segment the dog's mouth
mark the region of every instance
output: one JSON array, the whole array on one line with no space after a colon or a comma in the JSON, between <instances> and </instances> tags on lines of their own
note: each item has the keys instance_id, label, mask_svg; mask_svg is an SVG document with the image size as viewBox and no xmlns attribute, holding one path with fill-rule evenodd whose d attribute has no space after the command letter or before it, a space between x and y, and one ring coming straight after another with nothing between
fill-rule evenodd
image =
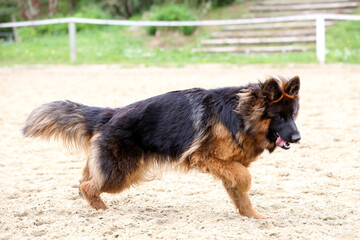
<instances>
[{"instance_id":1,"label":"dog's mouth","mask_svg":"<svg viewBox=\"0 0 360 240\"><path fill-rule=\"evenodd\" d=\"M278 133L276 133L276 137L277 137L275 144L276 142L276 145L286 150L290 149L290 143L282 139Z\"/></svg>"}]
</instances>

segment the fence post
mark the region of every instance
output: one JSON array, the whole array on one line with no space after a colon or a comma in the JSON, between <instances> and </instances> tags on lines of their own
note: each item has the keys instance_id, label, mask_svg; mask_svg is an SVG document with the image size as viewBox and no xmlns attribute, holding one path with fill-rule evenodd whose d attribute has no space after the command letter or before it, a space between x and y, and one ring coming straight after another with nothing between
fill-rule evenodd
<instances>
[{"instance_id":1,"label":"fence post","mask_svg":"<svg viewBox=\"0 0 360 240\"><path fill-rule=\"evenodd\" d=\"M325 61L326 48L325 47L325 34L326 30L325 25L325 20L323 16L318 16L316 19L316 50L317 58L320 63L324 63Z\"/></svg>"},{"instance_id":2,"label":"fence post","mask_svg":"<svg viewBox=\"0 0 360 240\"><path fill-rule=\"evenodd\" d=\"M71 62L75 62L76 60L76 27L74 22L69 22L68 25L69 36L70 50L70 58Z\"/></svg>"},{"instance_id":3,"label":"fence post","mask_svg":"<svg viewBox=\"0 0 360 240\"><path fill-rule=\"evenodd\" d=\"M18 38L18 34L17 29L16 27L13 27L13 31L14 39L15 43L18 43L19 42ZM15 23L16 21L16 19L15 15L12 15L11 18L13 20L11 21Z\"/></svg>"}]
</instances>

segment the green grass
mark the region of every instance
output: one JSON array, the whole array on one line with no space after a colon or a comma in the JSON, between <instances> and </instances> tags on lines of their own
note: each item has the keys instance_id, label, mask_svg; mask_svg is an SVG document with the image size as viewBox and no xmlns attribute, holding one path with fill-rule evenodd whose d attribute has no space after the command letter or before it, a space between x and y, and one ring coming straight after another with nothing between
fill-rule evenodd
<instances>
[{"instance_id":1,"label":"green grass","mask_svg":"<svg viewBox=\"0 0 360 240\"><path fill-rule=\"evenodd\" d=\"M345 21L343 22L337 22L331 27L327 29L326 40L326 45L327 51L326 62L337 62L356 63L360 63L360 21Z\"/></svg>"},{"instance_id":2,"label":"green grass","mask_svg":"<svg viewBox=\"0 0 360 240\"><path fill-rule=\"evenodd\" d=\"M136 34L126 29L117 30L114 27L110 28L78 33L76 41L77 51L77 59L76 64L107 64L114 63L125 64L168 65L184 65L188 63L231 63L235 64L258 63L316 62L315 54L312 52L301 53L267 54L202 54L192 53L191 49L197 45L199 40L204 37L201 32L197 37L188 37L187 43L182 47L174 49L169 49L157 47L149 47L147 43L151 41L153 37L146 35L145 31ZM27 64L65 64L70 63L69 58L69 40L67 35L47 35L40 37L34 37L24 40L17 44L4 44L0 45L0 65ZM172 36L167 36L165 40L169 42L167 45L171 45L171 41Z\"/></svg>"},{"instance_id":3,"label":"green grass","mask_svg":"<svg viewBox=\"0 0 360 240\"><path fill-rule=\"evenodd\" d=\"M156 65L176 65L180 66L192 63L225 63L236 64L259 63L317 63L315 51L311 51L300 53L245 54L198 54L190 52L194 47L198 46L200 41L208 36L210 30L206 28L199 29L194 36L184 37L182 43L176 43L178 36L171 34L160 37L163 47L155 47L148 44L156 39L156 37L148 36L143 28L135 31L125 27L102 27L80 32L76 35L77 57L76 64L116 64L131 65L135 64ZM47 35L39 36L31 33L29 28L21 42L17 44L11 43L0 43L0 65L30 64L70 64L69 49L69 40L67 34ZM360 21L344 21L327 28L326 39L327 54L326 61L331 62L360 63ZM174 48L175 44L180 46Z\"/></svg>"},{"instance_id":4,"label":"green grass","mask_svg":"<svg viewBox=\"0 0 360 240\"><path fill-rule=\"evenodd\" d=\"M69 46L68 39L66 35L62 36L53 36L35 37L30 40L24 41L18 44L4 44L0 46L0 64L10 65L13 64L35 64L42 63L46 64L63 63L67 63L69 60Z\"/></svg>"},{"instance_id":5,"label":"green grass","mask_svg":"<svg viewBox=\"0 0 360 240\"><path fill-rule=\"evenodd\" d=\"M327 50L326 61L329 62L337 62L356 63L360 63L360 21L338 21L332 26L327 28L326 33L326 46ZM355 10L354 14L360 15L360 8Z\"/></svg>"}]
</instances>

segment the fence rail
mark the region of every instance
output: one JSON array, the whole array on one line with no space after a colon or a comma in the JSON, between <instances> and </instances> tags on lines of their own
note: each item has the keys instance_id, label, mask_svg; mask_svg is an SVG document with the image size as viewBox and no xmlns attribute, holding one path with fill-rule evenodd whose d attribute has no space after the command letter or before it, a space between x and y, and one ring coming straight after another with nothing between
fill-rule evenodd
<instances>
[{"instance_id":1,"label":"fence rail","mask_svg":"<svg viewBox=\"0 0 360 240\"><path fill-rule=\"evenodd\" d=\"M319 62L324 63L325 61L326 50L325 43L325 20L355 20L360 21L360 15L328 14L310 14L308 15L300 15L280 17L265 18L243 19L219 20L184 21L142 21L120 20L93 19L77 18L69 18L53 19L30 21L4 23L0 23L0 28L7 28L22 27L55 24L68 24L70 47L70 56L71 62L76 62L76 24L79 23L87 24L106 25L138 26L151 26L164 27L187 26L198 26L231 25L267 23L275 22L296 21L300 21L309 20L316 21L316 48L317 58Z\"/></svg>"}]
</instances>

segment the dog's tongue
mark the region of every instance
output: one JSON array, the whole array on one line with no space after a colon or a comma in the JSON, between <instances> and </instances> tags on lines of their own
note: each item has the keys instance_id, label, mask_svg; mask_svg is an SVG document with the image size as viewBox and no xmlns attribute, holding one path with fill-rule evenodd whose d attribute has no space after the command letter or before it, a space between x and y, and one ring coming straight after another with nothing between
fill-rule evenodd
<instances>
[{"instance_id":1,"label":"dog's tongue","mask_svg":"<svg viewBox=\"0 0 360 240\"><path fill-rule=\"evenodd\" d=\"M290 148L290 144L286 141L284 140L279 136L276 141L276 145L284 149L288 149Z\"/></svg>"}]
</instances>

